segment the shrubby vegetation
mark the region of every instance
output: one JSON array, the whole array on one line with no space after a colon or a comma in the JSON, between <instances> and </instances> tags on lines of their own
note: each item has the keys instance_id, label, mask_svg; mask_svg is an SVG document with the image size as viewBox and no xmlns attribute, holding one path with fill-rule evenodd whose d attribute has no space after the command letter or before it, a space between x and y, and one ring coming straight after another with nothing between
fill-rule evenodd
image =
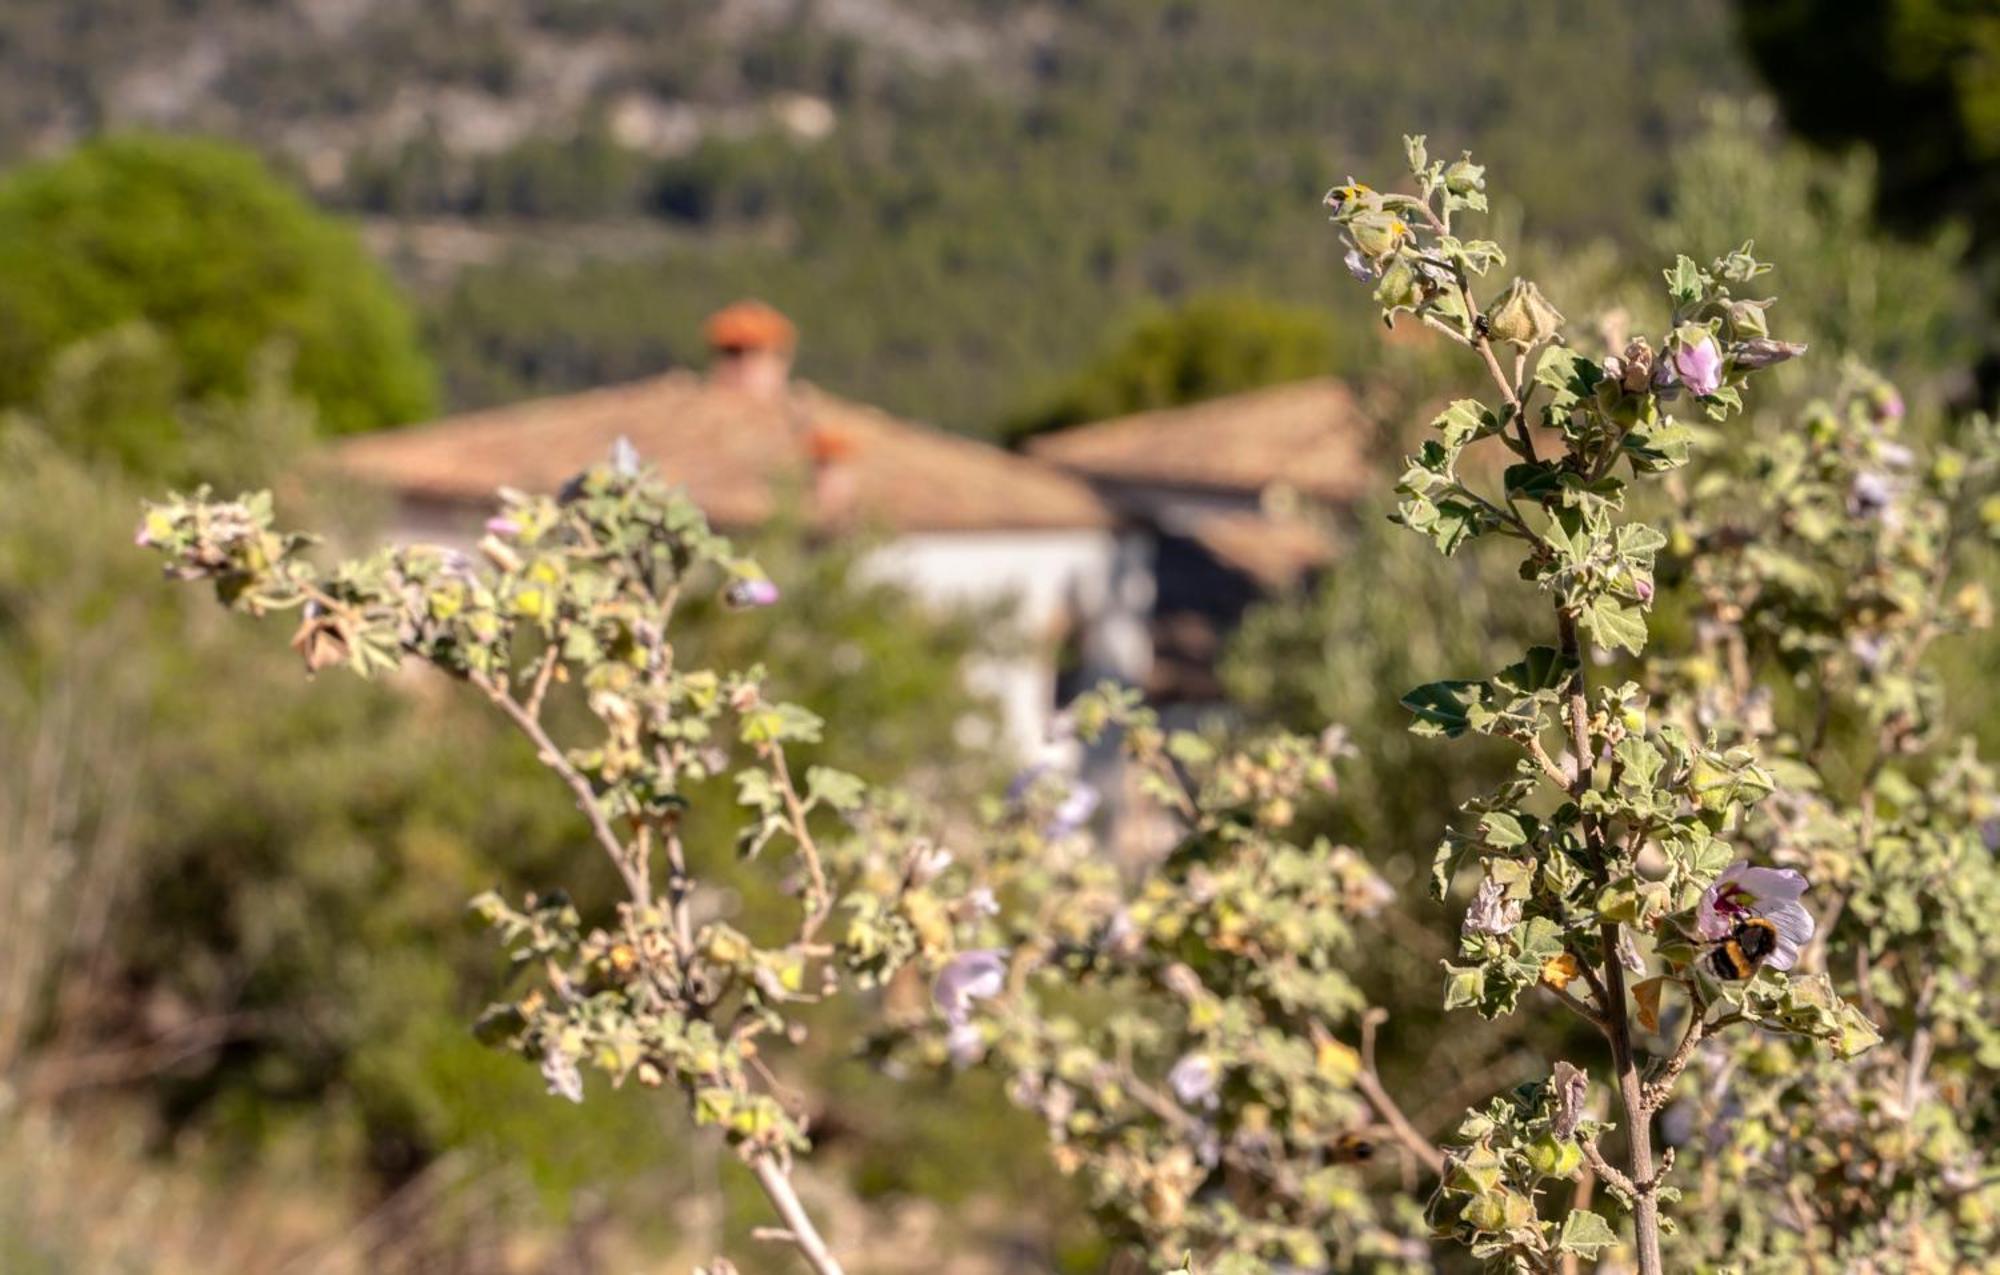
<instances>
[{"instance_id":1,"label":"shrubby vegetation","mask_svg":"<svg viewBox=\"0 0 2000 1275\"><path fill-rule=\"evenodd\" d=\"M314 564L309 538L276 530L270 496L174 499L148 508L139 538L235 611L298 615L293 647L308 667L384 674L413 656L477 691L534 745L623 887L593 908L550 890L473 901L513 955L521 983L482 1017L482 1035L533 1063L553 1096L583 1102L590 1074L676 1092L697 1124L717 1127L771 1201L779 1239L824 1274L842 1269L793 1182L813 1124L779 1070L811 1033L805 1007L888 992L873 1052L890 1069L992 1067L1045 1127L1055 1164L1081 1178L1107 1236L1166 1267L1421 1270L1451 1263L1433 1241L1455 1241L1489 1269L1556 1272L1623 1251L1648 1275L1676 1263L1840 1262L1854 1269L1944 1269L1990 1252L1995 1177L1979 1136L1995 1120L1990 1006L1993 780L1972 749L1937 748L1938 686L1921 669L1931 642L1990 623L1991 602L1955 568L1960 543L1993 534L2000 445L1982 420L1928 461L1898 437L1908 407L1890 385L1853 370L1793 428L1745 437L1750 381L1808 351L1778 336L1750 247L1666 268L1662 327L1595 353L1533 281L1497 285L1505 250L1461 228L1488 204L1483 166L1430 156L1421 137L1406 139L1414 195L1347 182L1327 196L1353 274L1371 286L1385 320L1422 323L1486 369L1497 403L1460 398L1438 414L1397 484L1396 522L1448 558L1512 545L1551 637L1484 675L1427 681L1402 697L1420 737L1484 738L1511 762L1459 807L1429 873L1436 897L1467 900L1443 976L1443 1009L1511 1018L1529 996L1573 1015L1603 1046L1532 1039L1514 1087L1473 1103L1439 1140L1411 1121L1380 1069L1375 1039L1386 1016L1349 972L1359 933L1390 920L1397 894L1362 853L1317 834L1348 736L1168 731L1128 693L1107 687L1070 709L1083 742L1119 737L1160 835L1155 857L1128 875L1088 835L1093 803L1073 780L1031 771L971 827L926 803L799 755L839 723L769 697L763 668L700 668L668 634L681 598L704 592L737 609L783 606L783 591L624 451L551 497L508 496L474 557L411 545L331 568ZM749 903L732 912L687 856L688 834L733 828ZM1677 587L1688 610L1671 646L1654 641L1649 615ZM1627 508L1649 483L1675 508L1662 530ZM1387 1144L1406 1165L1400 1190L1360 1168ZM895 1008L912 977L928 982L931 1015Z\"/></svg>"},{"instance_id":2,"label":"shrubby vegetation","mask_svg":"<svg viewBox=\"0 0 2000 1275\"><path fill-rule=\"evenodd\" d=\"M0 1082L10 1121L54 1110L114 1110L135 1138L178 1146L182 1166L224 1174L254 1164L280 1181L311 1177L323 1227L382 1190L448 1170L518 1196L512 1226L561 1228L601 1182L629 1181L652 1196L688 1194L707 1169L668 1153L677 1135L628 1102L550 1118L532 1102L542 1085L478 1045L462 1027L496 979L490 948L462 914L466 895L494 884L562 881L584 908L596 907L617 878L576 858L567 801L539 783L534 751L421 677L356 692L327 680L301 692L292 656L157 591L129 536L139 486L108 463L79 461L65 444L66 414L115 384L94 360L65 357L48 402L6 420L0 544L0 724L22 750L0 793L0 859L24 882L0 915L0 949L10 974L0 1005ZM678 643L691 656L784 663L801 702L871 724L854 737L864 775L912 777L942 795L983 771L957 759L959 724L987 711L963 691L957 665L977 640L973 622L923 612L889 584L866 584L849 569L861 546L811 546L800 532L775 527L760 542L794 602L820 617L812 633L690 603ZM841 1151L844 1168L866 1191L895 1193L938 1159L939 1105L849 1074L839 1050L808 1056L802 1072L869 1133ZM312 417L270 366L241 406L181 407L206 430L203 470L231 484L276 481L293 472ZM470 1204L396 1221L396 1250L412 1265L478 1246L482 1215ZM369 501L350 491L305 495L290 481L283 490L344 540L372 535ZM696 834L687 851L726 886L735 880L726 836ZM958 1178L960 1191L1014 1181L1018 1149ZM1066 1216L1056 1198L1037 1232L1060 1235ZM56 1269L96 1270L94 1248ZM23 1199L20 1223L35 1240L36 1208ZM699 1234L694 1212L665 1224ZM708 1212L746 1226L743 1212Z\"/></svg>"},{"instance_id":3,"label":"shrubby vegetation","mask_svg":"<svg viewBox=\"0 0 2000 1275\"><path fill-rule=\"evenodd\" d=\"M329 431L351 431L416 420L433 407L433 375L408 308L349 228L319 212L245 151L216 142L136 135L94 142L61 159L19 168L0 181L0 407L38 402L55 361L80 340L113 341L126 368L106 379L144 381L90 391L130 396L103 424L112 437L81 440L99 453L152 463L176 441L172 408L218 396L241 397L250 387L251 355L267 349L290 364L292 383Z\"/></svg>"}]
</instances>

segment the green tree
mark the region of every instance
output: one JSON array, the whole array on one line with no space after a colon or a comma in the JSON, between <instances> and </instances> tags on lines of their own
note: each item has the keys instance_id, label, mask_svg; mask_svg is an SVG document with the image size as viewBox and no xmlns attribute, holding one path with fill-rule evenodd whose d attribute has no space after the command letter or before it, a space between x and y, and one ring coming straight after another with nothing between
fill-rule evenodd
<instances>
[{"instance_id":1,"label":"green tree","mask_svg":"<svg viewBox=\"0 0 2000 1275\"><path fill-rule=\"evenodd\" d=\"M1779 98L1788 124L1809 142L1828 147L1872 146L1879 158L1875 197L1882 220L1905 233L1929 233L1948 220L1969 226L1975 271L1990 312L2000 311L2000 9L1969 0L1738 0L1738 23L1749 58ZM2000 343L1986 335L1978 364L1980 399L1988 405L2000 400Z\"/></svg>"},{"instance_id":2,"label":"green tree","mask_svg":"<svg viewBox=\"0 0 2000 1275\"><path fill-rule=\"evenodd\" d=\"M0 182L0 406L36 400L56 357L75 342L140 323L162 338L150 361L161 381L158 410L138 415L159 420L169 402L240 396L249 384L251 363L266 350L281 350L292 363L292 384L330 432L363 430L419 418L434 406L434 377L410 311L350 228L318 212L249 152L215 141L139 135L97 140L59 159L24 166ZM118 441L108 449L125 460L149 451Z\"/></svg>"},{"instance_id":3,"label":"green tree","mask_svg":"<svg viewBox=\"0 0 2000 1275\"><path fill-rule=\"evenodd\" d=\"M1761 0L1738 5L1740 31L1752 62L1781 99L1789 124L1804 137L1823 145L1869 144L1881 155L1880 184L1884 214L1901 227L1928 227L1942 215L1971 216L1987 249L2000 244L2000 10L1962 0Z\"/></svg>"}]
</instances>

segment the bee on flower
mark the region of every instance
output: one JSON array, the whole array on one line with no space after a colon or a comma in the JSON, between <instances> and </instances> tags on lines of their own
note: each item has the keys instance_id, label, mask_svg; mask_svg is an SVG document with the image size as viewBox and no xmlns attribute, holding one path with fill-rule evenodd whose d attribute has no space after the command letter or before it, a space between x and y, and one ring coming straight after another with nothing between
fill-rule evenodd
<instances>
[{"instance_id":1,"label":"bee on flower","mask_svg":"<svg viewBox=\"0 0 2000 1275\"><path fill-rule=\"evenodd\" d=\"M1804 946L1811 941L1816 929L1814 919L1800 901L1810 884L1797 870L1757 867L1741 860L1728 868L1704 892L1698 906L1696 924L1700 936L1714 945L1706 959L1711 972L1723 980L1746 980L1764 966L1784 972L1793 969Z\"/></svg>"}]
</instances>

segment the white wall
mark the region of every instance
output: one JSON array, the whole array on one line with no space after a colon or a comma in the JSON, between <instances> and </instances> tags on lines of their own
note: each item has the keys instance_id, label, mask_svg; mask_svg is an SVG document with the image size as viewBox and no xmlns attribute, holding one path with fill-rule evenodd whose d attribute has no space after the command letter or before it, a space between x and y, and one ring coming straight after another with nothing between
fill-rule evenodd
<instances>
[{"instance_id":1,"label":"white wall","mask_svg":"<svg viewBox=\"0 0 2000 1275\"><path fill-rule=\"evenodd\" d=\"M1145 538L1103 530L912 533L896 539L867 555L861 570L941 605L1004 603L1013 628L1011 653L978 661L967 675L977 689L994 696L1000 706L1006 745L1024 761L1045 755L1054 708L1056 646L1072 626L1079 636L1086 683L1105 677L1141 682L1150 669L1151 650L1148 618L1153 595L1149 546Z\"/></svg>"},{"instance_id":2,"label":"white wall","mask_svg":"<svg viewBox=\"0 0 2000 1275\"><path fill-rule=\"evenodd\" d=\"M1048 732L1054 712L1057 646L1071 629L1079 638L1086 687L1105 677L1142 684L1151 668L1150 614L1154 593L1150 537L1134 532L1080 530L910 533L896 538L865 555L859 570L941 606L1001 604L1012 632L1001 637L1002 655L977 660L967 669L968 682L999 704L1004 746L1022 761L1051 760L1074 766L1078 759L1062 749L1050 750ZM479 536L481 513L462 507L407 500L397 508L396 538L470 548Z\"/></svg>"}]
</instances>

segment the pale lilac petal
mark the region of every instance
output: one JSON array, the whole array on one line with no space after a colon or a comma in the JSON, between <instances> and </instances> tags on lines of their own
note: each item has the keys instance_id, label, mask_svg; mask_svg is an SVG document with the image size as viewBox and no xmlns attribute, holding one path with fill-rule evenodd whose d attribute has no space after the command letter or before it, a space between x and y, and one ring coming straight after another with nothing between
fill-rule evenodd
<instances>
[{"instance_id":1,"label":"pale lilac petal","mask_svg":"<svg viewBox=\"0 0 2000 1275\"><path fill-rule=\"evenodd\" d=\"M571 1102L581 1104L584 1094L582 1077L574 1059L552 1045L544 1053L540 1069L550 1095L564 1098Z\"/></svg>"},{"instance_id":2,"label":"pale lilac petal","mask_svg":"<svg viewBox=\"0 0 2000 1275\"><path fill-rule=\"evenodd\" d=\"M961 953L946 964L936 976L933 991L934 1002L947 1020L956 1028L968 1023L972 1002L997 996L1004 989L1007 970L1006 954L998 949L977 949Z\"/></svg>"},{"instance_id":3,"label":"pale lilac petal","mask_svg":"<svg viewBox=\"0 0 2000 1275\"><path fill-rule=\"evenodd\" d=\"M1097 790L1086 784L1078 783L1072 787L1055 809L1043 831L1045 836L1055 839L1070 836L1087 825L1099 806L1101 798Z\"/></svg>"},{"instance_id":4,"label":"pale lilac petal","mask_svg":"<svg viewBox=\"0 0 2000 1275\"><path fill-rule=\"evenodd\" d=\"M1742 911L1734 901L1737 876L1748 867L1746 862L1739 861L1728 868L1703 892L1697 909L1696 922L1698 932L1702 938L1712 941L1723 939L1731 933Z\"/></svg>"},{"instance_id":5,"label":"pale lilac petal","mask_svg":"<svg viewBox=\"0 0 2000 1275\"><path fill-rule=\"evenodd\" d=\"M983 1058L986 1048L984 1036L979 1027L968 1022L954 1025L946 1037L948 1054L954 1065L961 1068L972 1066Z\"/></svg>"},{"instance_id":6,"label":"pale lilac petal","mask_svg":"<svg viewBox=\"0 0 2000 1275\"><path fill-rule=\"evenodd\" d=\"M1522 906L1519 901L1505 899L1505 886L1491 877L1482 881L1462 922L1462 932L1500 936L1510 933L1521 920Z\"/></svg>"},{"instance_id":7,"label":"pale lilac petal","mask_svg":"<svg viewBox=\"0 0 2000 1275\"><path fill-rule=\"evenodd\" d=\"M1771 968L1781 971L1788 971L1794 967L1804 946L1810 942L1817 928L1813 918L1798 902L1786 902L1768 908L1761 914L1776 927L1778 934L1776 946L1766 962Z\"/></svg>"},{"instance_id":8,"label":"pale lilac petal","mask_svg":"<svg viewBox=\"0 0 2000 1275\"><path fill-rule=\"evenodd\" d=\"M774 605L781 596L779 588L774 582L764 578L748 578L732 582L724 592L724 603L733 608L743 609L764 607Z\"/></svg>"},{"instance_id":9,"label":"pale lilac petal","mask_svg":"<svg viewBox=\"0 0 2000 1275\"><path fill-rule=\"evenodd\" d=\"M1180 1102L1186 1106L1215 1106L1219 1070L1213 1059L1201 1053L1190 1053L1179 1059L1170 1070L1167 1077L1168 1084Z\"/></svg>"},{"instance_id":10,"label":"pale lilac petal","mask_svg":"<svg viewBox=\"0 0 2000 1275\"><path fill-rule=\"evenodd\" d=\"M1673 365L1680 379L1694 394L1704 396L1713 394L1721 385L1722 363L1720 352L1712 338L1705 334L1682 345L1674 352Z\"/></svg>"},{"instance_id":11,"label":"pale lilac petal","mask_svg":"<svg viewBox=\"0 0 2000 1275\"><path fill-rule=\"evenodd\" d=\"M1756 911L1769 915L1773 905L1798 902L1810 885L1804 876L1792 868L1746 867L1739 872L1732 871L1743 902ZM1725 873L1726 878L1733 874Z\"/></svg>"}]
</instances>

